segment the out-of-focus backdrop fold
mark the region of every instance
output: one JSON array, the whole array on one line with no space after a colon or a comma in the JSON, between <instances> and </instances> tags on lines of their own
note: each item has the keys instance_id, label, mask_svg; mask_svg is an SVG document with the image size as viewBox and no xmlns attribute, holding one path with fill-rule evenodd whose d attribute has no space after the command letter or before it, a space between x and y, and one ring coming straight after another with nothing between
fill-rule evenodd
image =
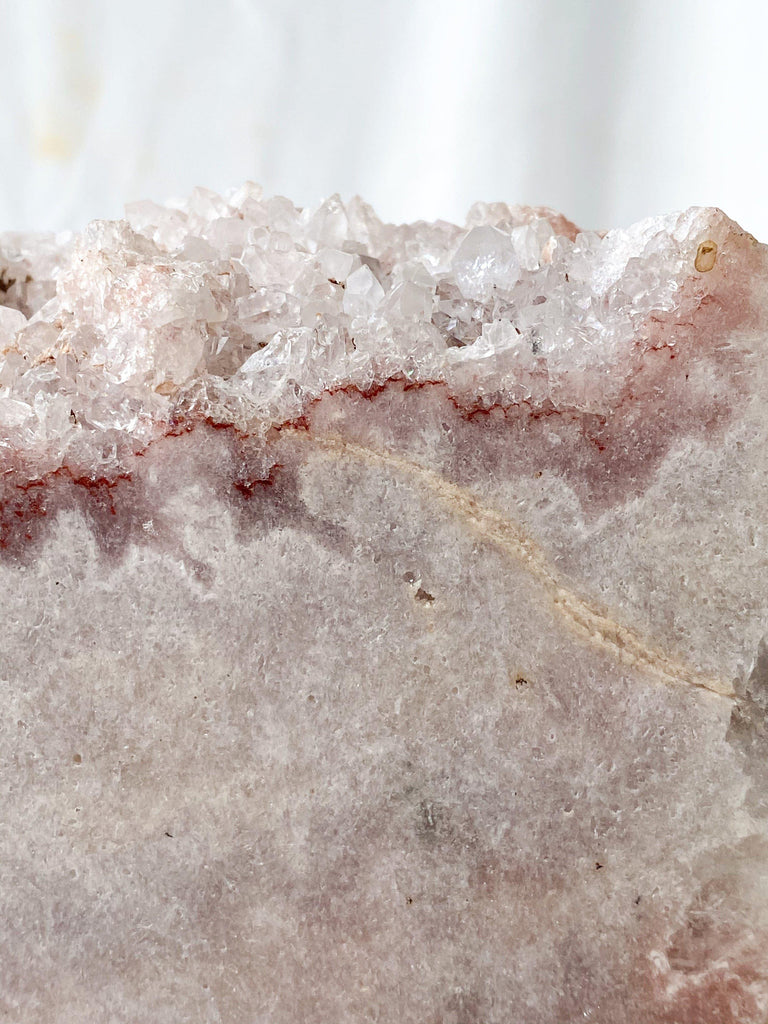
<instances>
[{"instance_id":1,"label":"out-of-focus backdrop fold","mask_svg":"<svg viewBox=\"0 0 768 1024\"><path fill-rule=\"evenodd\" d=\"M765 188L768 8L748 1L574 0L439 2L435 0L221 0L217 4L198 0L26 0L22 5L1 0L3 91L0 113L0 229L52 229L78 227L91 218L120 216L124 202L146 197L161 200L183 195L198 183L221 191L250 178L305 205L334 192L363 195L383 217L394 221L442 218L461 221L474 199L551 204L588 227L619 226L652 214L696 204L720 206L760 237L768 239L768 201Z\"/></svg>"}]
</instances>

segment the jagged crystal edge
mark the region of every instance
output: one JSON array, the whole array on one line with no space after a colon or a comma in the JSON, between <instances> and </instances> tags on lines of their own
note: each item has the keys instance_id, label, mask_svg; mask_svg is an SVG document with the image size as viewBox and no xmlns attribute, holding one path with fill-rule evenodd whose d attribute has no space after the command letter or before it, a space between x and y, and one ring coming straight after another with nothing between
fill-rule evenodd
<instances>
[{"instance_id":1,"label":"jagged crystal edge","mask_svg":"<svg viewBox=\"0 0 768 1024\"><path fill-rule=\"evenodd\" d=\"M259 187L249 183L224 197L199 188L185 202L164 206L144 201L127 206L125 221L95 221L77 235L0 235L0 451L21 452L47 467L66 459L97 472L187 417L205 416L255 433L294 418L325 391L343 387L372 388L390 379L442 382L465 403L482 408L494 404L566 407L604 414L610 412L650 337L645 326L663 316L691 317L707 291L706 277L694 266L699 245L739 229L717 209L694 208L603 233L582 230L549 209L479 203L473 206L463 227L444 222L385 225L362 200L331 197L314 209L300 209L284 197L264 198Z\"/></svg>"}]
</instances>

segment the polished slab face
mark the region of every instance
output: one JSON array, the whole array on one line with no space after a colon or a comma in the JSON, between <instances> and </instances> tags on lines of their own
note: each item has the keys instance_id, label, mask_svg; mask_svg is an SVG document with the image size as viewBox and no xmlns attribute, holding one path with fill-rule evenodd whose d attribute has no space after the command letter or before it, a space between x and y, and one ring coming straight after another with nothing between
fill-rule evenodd
<instances>
[{"instance_id":1,"label":"polished slab face","mask_svg":"<svg viewBox=\"0 0 768 1024\"><path fill-rule=\"evenodd\" d=\"M15 1022L429 1022L433 1024L763 1024L768 1016L768 444L768 267L766 249L717 210L695 209L606 234L583 232L552 211L478 204L464 225L384 226L359 199L303 212L248 185L225 199L198 190L182 210L137 203L125 222L93 224L75 239L0 237L0 609L5 634L0 654L0 1012Z\"/></svg>"}]
</instances>

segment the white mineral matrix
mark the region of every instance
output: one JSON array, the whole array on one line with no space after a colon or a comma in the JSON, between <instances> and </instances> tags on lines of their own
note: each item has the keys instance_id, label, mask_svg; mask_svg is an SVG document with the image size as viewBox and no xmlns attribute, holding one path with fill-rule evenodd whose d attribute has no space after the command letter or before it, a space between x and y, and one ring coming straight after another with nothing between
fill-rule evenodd
<instances>
[{"instance_id":1,"label":"white mineral matrix","mask_svg":"<svg viewBox=\"0 0 768 1024\"><path fill-rule=\"evenodd\" d=\"M19 1024L765 1024L768 1019L768 507L768 250L716 209L693 209L606 233L583 232L552 210L477 204L464 224L384 225L360 199L304 211L249 184L225 198L199 189L182 205L132 204L122 222L96 222L74 237L0 235L0 1021Z\"/></svg>"}]
</instances>

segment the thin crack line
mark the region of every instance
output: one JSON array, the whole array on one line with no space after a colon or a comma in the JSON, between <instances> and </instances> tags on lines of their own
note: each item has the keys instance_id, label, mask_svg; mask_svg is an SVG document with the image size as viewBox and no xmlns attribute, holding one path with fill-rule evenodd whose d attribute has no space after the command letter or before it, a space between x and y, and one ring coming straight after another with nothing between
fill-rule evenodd
<instances>
[{"instance_id":1,"label":"thin crack line","mask_svg":"<svg viewBox=\"0 0 768 1024\"><path fill-rule=\"evenodd\" d=\"M484 506L470 490L447 480L438 473L416 462L335 436L320 437L298 428L282 428L281 435L306 441L326 452L351 456L372 464L389 467L412 478L437 497L448 511L468 525L476 535L505 552L523 566L546 590L554 608L583 639L610 652L624 663L644 669L668 684L682 684L729 699L736 699L733 688L719 679L700 674L684 663L666 654L646 641L632 629L615 621L607 614L563 585L537 544L514 522L495 509Z\"/></svg>"}]
</instances>

